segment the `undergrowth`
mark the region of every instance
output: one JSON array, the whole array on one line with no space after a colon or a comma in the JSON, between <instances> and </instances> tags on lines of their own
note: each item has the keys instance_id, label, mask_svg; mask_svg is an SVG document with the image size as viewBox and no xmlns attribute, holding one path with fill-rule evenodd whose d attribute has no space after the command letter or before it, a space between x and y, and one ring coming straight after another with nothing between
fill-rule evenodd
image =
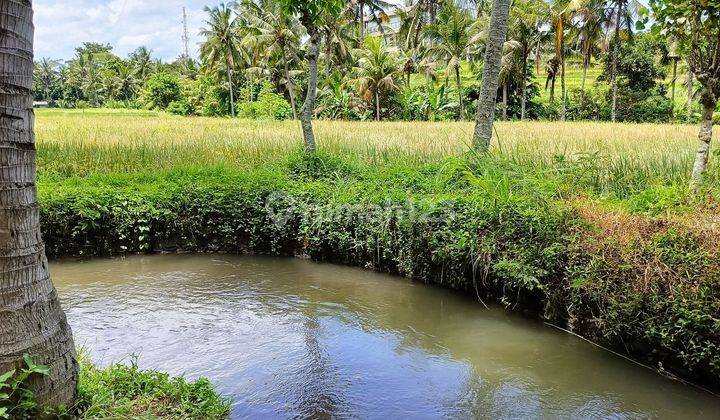
<instances>
[{"instance_id":1,"label":"undergrowth","mask_svg":"<svg viewBox=\"0 0 720 420\"><path fill-rule=\"evenodd\" d=\"M207 379L201 378L195 381L188 381L182 377L171 377L167 374L151 370L141 370L138 366L136 356L131 357L130 364L114 364L104 368L97 367L80 352L79 362L80 372L77 397L72 407L42 407L36 401L30 381L34 375L50 375L49 367L35 364L28 353L23 356L25 365L20 369L13 370L0 375L0 419L115 419L136 418L159 419L227 419L230 412L230 402L219 395Z\"/></svg>"}]
</instances>

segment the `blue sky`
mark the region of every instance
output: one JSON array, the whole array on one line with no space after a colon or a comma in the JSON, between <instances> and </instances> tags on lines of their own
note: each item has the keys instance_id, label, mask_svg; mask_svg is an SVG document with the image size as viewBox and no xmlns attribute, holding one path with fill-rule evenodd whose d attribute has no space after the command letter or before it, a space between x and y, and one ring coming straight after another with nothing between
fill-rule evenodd
<instances>
[{"instance_id":1,"label":"blue sky","mask_svg":"<svg viewBox=\"0 0 720 420\"><path fill-rule=\"evenodd\" d=\"M216 5L221 1L203 0L34 0L35 18L35 58L46 57L64 59L72 58L75 47L87 40L112 44L117 55L124 56L139 46L146 45L152 50L155 56L168 60L178 57L182 51L182 7L186 6L188 15L191 55L197 56L198 33L206 14L202 10L205 5Z\"/></svg>"}]
</instances>

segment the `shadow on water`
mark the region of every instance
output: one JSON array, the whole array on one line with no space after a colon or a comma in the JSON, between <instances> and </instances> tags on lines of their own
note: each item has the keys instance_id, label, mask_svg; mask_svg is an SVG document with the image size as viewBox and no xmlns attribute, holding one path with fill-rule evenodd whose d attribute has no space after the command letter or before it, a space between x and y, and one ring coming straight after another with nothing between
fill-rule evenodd
<instances>
[{"instance_id":1,"label":"shadow on water","mask_svg":"<svg viewBox=\"0 0 720 420\"><path fill-rule=\"evenodd\" d=\"M615 417L620 418L670 417L713 418L720 414L720 402L715 397L664 378L576 338L496 308L487 311L468 296L359 269L292 259L220 255L160 255L84 261L62 261L51 264L52 272L79 344L87 346L94 360L101 364L124 359L131 353L140 354L140 365L180 374L209 377L223 393L234 398L233 417L402 417L425 418L450 417L510 418L544 417L579 418Z\"/></svg>"}]
</instances>

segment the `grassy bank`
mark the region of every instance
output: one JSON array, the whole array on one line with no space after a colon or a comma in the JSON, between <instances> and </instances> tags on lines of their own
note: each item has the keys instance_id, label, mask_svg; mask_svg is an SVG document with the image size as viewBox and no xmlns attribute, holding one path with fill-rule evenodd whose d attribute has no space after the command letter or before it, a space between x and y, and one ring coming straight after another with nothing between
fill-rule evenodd
<instances>
[{"instance_id":1,"label":"grassy bank","mask_svg":"<svg viewBox=\"0 0 720 420\"><path fill-rule=\"evenodd\" d=\"M195 381L188 381L182 377L173 377L157 371L138 369L137 358L132 357L129 364L114 364L104 368L99 368L81 354L79 359L80 373L77 398L73 407L50 407L40 408L34 400L32 388L27 386L27 381L34 375L50 375L47 367L34 364L30 357L26 355L26 366L21 370L0 376L0 419L56 418L63 419L115 419L136 418L169 419L227 419L230 412L230 402L219 396L208 379L202 378Z\"/></svg>"},{"instance_id":2,"label":"grassy bank","mask_svg":"<svg viewBox=\"0 0 720 420\"><path fill-rule=\"evenodd\" d=\"M720 386L720 226L717 209L718 169L712 166L704 199L692 199L685 189L696 129L690 126L529 123L510 123L499 126L501 142L489 157L463 154L471 125L458 123L431 124L319 122L317 132L324 152L312 159L298 153L298 133L293 123L245 122L127 114L107 118L101 114L56 113L52 111L38 115L39 185L44 235L50 255L92 255L163 250L247 252L310 256L315 259L358 265L462 290L543 317L655 366Z\"/></svg>"}]
</instances>

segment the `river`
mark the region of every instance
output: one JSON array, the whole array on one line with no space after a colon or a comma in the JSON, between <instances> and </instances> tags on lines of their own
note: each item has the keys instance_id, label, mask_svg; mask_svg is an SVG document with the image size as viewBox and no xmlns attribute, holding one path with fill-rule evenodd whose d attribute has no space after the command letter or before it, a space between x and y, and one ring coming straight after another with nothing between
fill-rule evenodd
<instances>
[{"instance_id":1,"label":"river","mask_svg":"<svg viewBox=\"0 0 720 420\"><path fill-rule=\"evenodd\" d=\"M85 347L94 361L100 365L128 360L130 354L138 354L140 366L193 377L207 376L221 392L233 399L232 418L302 417L403 418L717 418L720 414L720 399L692 387L677 383L560 331L497 308L487 309L466 295L360 269L294 259L222 255L154 255L119 259L67 260L51 262L51 271L79 346Z\"/></svg>"}]
</instances>

